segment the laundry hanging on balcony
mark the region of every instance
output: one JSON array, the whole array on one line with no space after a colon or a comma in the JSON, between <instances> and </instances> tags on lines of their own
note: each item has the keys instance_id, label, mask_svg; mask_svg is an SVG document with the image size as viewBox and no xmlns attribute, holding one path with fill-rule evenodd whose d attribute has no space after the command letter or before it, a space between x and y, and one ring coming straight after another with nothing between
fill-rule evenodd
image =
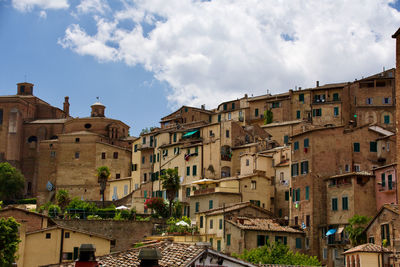
<instances>
[{"instance_id":1,"label":"laundry hanging on balcony","mask_svg":"<svg viewBox=\"0 0 400 267\"><path fill-rule=\"evenodd\" d=\"M330 229L326 232L326 236L332 235L336 233L336 229Z\"/></svg>"},{"instance_id":2,"label":"laundry hanging on balcony","mask_svg":"<svg viewBox=\"0 0 400 267\"><path fill-rule=\"evenodd\" d=\"M191 131L186 133L181 137L184 138L191 137L192 136L200 130L193 130L195 131Z\"/></svg>"},{"instance_id":3,"label":"laundry hanging on balcony","mask_svg":"<svg viewBox=\"0 0 400 267\"><path fill-rule=\"evenodd\" d=\"M186 155L184 157L185 161L189 161L190 157L195 156L197 156L199 154L195 152L195 153L184 154Z\"/></svg>"}]
</instances>

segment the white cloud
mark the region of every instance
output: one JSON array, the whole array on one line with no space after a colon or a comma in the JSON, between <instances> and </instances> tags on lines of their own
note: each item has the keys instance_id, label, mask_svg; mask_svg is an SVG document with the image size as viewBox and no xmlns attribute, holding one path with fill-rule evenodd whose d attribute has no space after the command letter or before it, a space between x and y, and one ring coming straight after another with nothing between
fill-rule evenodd
<instances>
[{"instance_id":1,"label":"white cloud","mask_svg":"<svg viewBox=\"0 0 400 267\"><path fill-rule=\"evenodd\" d=\"M76 7L78 11L78 13L97 13L104 14L105 12L110 10L110 8L106 0L82 0L80 4Z\"/></svg>"},{"instance_id":2,"label":"white cloud","mask_svg":"<svg viewBox=\"0 0 400 267\"><path fill-rule=\"evenodd\" d=\"M43 9L66 9L69 7L68 0L12 0L12 4L14 8L22 12L32 11L31 10L36 7Z\"/></svg>"},{"instance_id":3,"label":"white cloud","mask_svg":"<svg viewBox=\"0 0 400 267\"><path fill-rule=\"evenodd\" d=\"M42 10L41 10L39 14L39 17L43 19L46 19L47 17L47 15L46 11Z\"/></svg>"},{"instance_id":4,"label":"white cloud","mask_svg":"<svg viewBox=\"0 0 400 267\"><path fill-rule=\"evenodd\" d=\"M390 0L338 0L334 1L302 0L288 3L287 1L259 1L255 0L239 1L223 0L207 2L183 0L170 0L167 5L164 0L137 0L131 4L126 2L123 10L116 11L111 21L104 18L97 18L97 33L91 36L78 25L71 25L66 31L65 37L58 42L65 48L69 48L81 55L90 55L102 61L122 61L129 65L141 64L159 80L167 83L172 87L167 97L173 106L185 104L198 105L206 103L208 107L214 107L221 101L243 96L244 93L255 94L265 94L267 89L275 93L286 91L296 85L305 87L313 86L317 79L322 83L348 81L380 71L383 66L394 67L394 40L390 37L397 29L400 22L400 13L389 6ZM121 21L130 20L137 26L129 30L121 26Z\"/></svg>"}]
</instances>

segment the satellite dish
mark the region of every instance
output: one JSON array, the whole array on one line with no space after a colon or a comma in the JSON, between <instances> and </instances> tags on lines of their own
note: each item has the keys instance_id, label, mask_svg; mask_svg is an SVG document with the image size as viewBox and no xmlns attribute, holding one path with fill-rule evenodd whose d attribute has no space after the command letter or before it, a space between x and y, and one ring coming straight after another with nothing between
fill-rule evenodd
<instances>
[{"instance_id":1,"label":"satellite dish","mask_svg":"<svg viewBox=\"0 0 400 267\"><path fill-rule=\"evenodd\" d=\"M47 190L49 191L53 191L54 190L54 186L49 180L46 185Z\"/></svg>"}]
</instances>

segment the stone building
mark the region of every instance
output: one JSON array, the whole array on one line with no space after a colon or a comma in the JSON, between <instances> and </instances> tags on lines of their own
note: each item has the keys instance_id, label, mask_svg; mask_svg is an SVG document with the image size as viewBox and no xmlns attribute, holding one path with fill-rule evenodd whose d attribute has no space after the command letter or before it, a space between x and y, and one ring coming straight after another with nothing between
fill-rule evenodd
<instances>
[{"instance_id":1,"label":"stone building","mask_svg":"<svg viewBox=\"0 0 400 267\"><path fill-rule=\"evenodd\" d=\"M36 194L36 189L38 173L38 158L39 142L43 140L54 139L64 131L64 124L69 118L69 98L65 96L64 109L62 110L49 104L37 97L33 93L34 85L30 83L25 82L17 84L17 95L0 96L0 141L0 162L6 161L21 170L25 178L25 195L30 198Z\"/></svg>"},{"instance_id":2,"label":"stone building","mask_svg":"<svg viewBox=\"0 0 400 267\"><path fill-rule=\"evenodd\" d=\"M86 200L101 200L100 191L100 186L97 179L97 168L101 166L105 166L109 167L111 174L110 180L114 180L131 177L131 138L129 138L129 126L118 120L105 117L105 106L100 103L96 103L91 106L92 109L90 117L82 118L71 118L64 123L64 130L55 138L48 140L43 140L39 142L38 169L38 176L37 195L39 203L43 203L51 200L54 196L56 191L62 189L68 190L71 196ZM118 194L117 187L114 185L111 199L106 200L114 200L120 198L129 193L129 188ZM105 196L107 199L110 194L108 185Z\"/></svg>"},{"instance_id":3,"label":"stone building","mask_svg":"<svg viewBox=\"0 0 400 267\"><path fill-rule=\"evenodd\" d=\"M397 188L397 163L393 163L384 166L378 167L373 169L373 174L374 172L376 182L375 185L376 207L378 211L384 204L397 204L397 193L398 195Z\"/></svg>"}]
</instances>

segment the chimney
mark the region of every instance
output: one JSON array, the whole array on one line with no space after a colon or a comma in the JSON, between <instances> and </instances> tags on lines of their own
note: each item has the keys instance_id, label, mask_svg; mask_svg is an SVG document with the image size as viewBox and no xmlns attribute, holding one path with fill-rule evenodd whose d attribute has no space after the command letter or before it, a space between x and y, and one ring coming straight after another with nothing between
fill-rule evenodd
<instances>
[{"instance_id":1,"label":"chimney","mask_svg":"<svg viewBox=\"0 0 400 267\"><path fill-rule=\"evenodd\" d=\"M75 264L75 267L96 267L98 266L98 262L96 261L95 254L96 249L94 245L92 244L82 244L79 249L79 256Z\"/></svg>"},{"instance_id":2,"label":"chimney","mask_svg":"<svg viewBox=\"0 0 400 267\"><path fill-rule=\"evenodd\" d=\"M139 252L138 258L140 261L140 267L158 267L160 266L158 262L162 257L160 252L158 249L154 248L142 248Z\"/></svg>"},{"instance_id":3,"label":"chimney","mask_svg":"<svg viewBox=\"0 0 400 267\"><path fill-rule=\"evenodd\" d=\"M319 87L319 81L316 81L316 87Z\"/></svg>"},{"instance_id":4,"label":"chimney","mask_svg":"<svg viewBox=\"0 0 400 267\"><path fill-rule=\"evenodd\" d=\"M21 83L18 83L17 86L17 95L33 95L33 88L34 84L25 82Z\"/></svg>"},{"instance_id":5,"label":"chimney","mask_svg":"<svg viewBox=\"0 0 400 267\"><path fill-rule=\"evenodd\" d=\"M205 110L205 104L203 104L202 106L201 104L201 109L204 110Z\"/></svg>"},{"instance_id":6,"label":"chimney","mask_svg":"<svg viewBox=\"0 0 400 267\"><path fill-rule=\"evenodd\" d=\"M69 97L67 96L65 96L65 100L63 104L63 110L65 114L66 117L69 117L69 108L70 106L69 101Z\"/></svg>"},{"instance_id":7,"label":"chimney","mask_svg":"<svg viewBox=\"0 0 400 267\"><path fill-rule=\"evenodd\" d=\"M248 98L248 94L245 94L244 97L245 98L247 99Z\"/></svg>"}]
</instances>

